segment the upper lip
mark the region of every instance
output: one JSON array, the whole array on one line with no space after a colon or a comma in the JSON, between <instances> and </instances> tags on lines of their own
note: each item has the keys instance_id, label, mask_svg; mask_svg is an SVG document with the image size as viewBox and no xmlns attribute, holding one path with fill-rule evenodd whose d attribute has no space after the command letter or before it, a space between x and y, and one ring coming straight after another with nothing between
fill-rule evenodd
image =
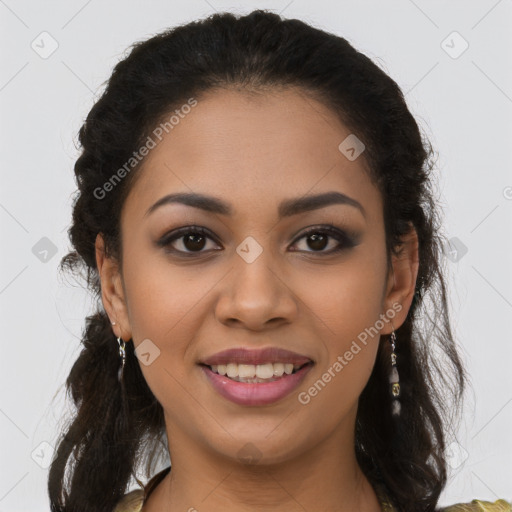
<instances>
[{"instance_id":1,"label":"upper lip","mask_svg":"<svg viewBox=\"0 0 512 512\"><path fill-rule=\"evenodd\" d=\"M274 347L270 347L262 349L247 349L242 347L225 350L212 355L201 361L200 364L204 364L210 366L215 365L232 363L241 364L250 364L255 365L269 363L291 363L295 365L302 365L309 362L313 362L311 358L285 349Z\"/></svg>"}]
</instances>

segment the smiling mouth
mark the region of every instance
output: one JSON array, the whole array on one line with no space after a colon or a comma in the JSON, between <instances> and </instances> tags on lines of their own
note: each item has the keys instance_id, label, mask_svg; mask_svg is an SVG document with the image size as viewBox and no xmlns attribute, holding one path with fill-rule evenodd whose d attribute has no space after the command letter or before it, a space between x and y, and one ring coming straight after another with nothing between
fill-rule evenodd
<instances>
[{"instance_id":1,"label":"smiling mouth","mask_svg":"<svg viewBox=\"0 0 512 512\"><path fill-rule=\"evenodd\" d=\"M303 364L283 363L270 363L255 365L231 363L215 365L207 365L201 362L200 365L208 368L211 372L221 376L224 376L233 381L243 383L267 383L282 379L289 375L293 375L306 366L310 366L314 364L311 360Z\"/></svg>"},{"instance_id":2,"label":"smiling mouth","mask_svg":"<svg viewBox=\"0 0 512 512\"><path fill-rule=\"evenodd\" d=\"M217 372L213 371L214 365L210 366L204 363L198 365L205 376L207 381L218 394L227 400L241 406L255 407L269 405L278 402L291 394L300 384L315 364L312 360L295 366L291 363L269 363L258 365L241 365L230 363L223 365L217 365ZM271 375L271 370L277 370L278 375ZM262 375L268 378L259 378L258 375ZM218 371L227 373L222 376ZM286 372L283 366L287 365Z\"/></svg>"}]
</instances>

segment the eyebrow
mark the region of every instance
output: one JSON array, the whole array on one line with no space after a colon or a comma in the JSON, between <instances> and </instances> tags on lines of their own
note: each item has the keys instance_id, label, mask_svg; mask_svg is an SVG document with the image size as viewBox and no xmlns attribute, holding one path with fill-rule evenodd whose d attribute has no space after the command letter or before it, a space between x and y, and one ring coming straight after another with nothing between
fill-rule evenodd
<instances>
[{"instance_id":1,"label":"eyebrow","mask_svg":"<svg viewBox=\"0 0 512 512\"><path fill-rule=\"evenodd\" d=\"M278 214L279 218L288 217L309 211L318 209L335 204L342 204L351 206L357 208L366 218L366 213L364 207L356 200L340 192L332 191L315 195L308 195L298 198L283 200L278 207ZM147 210L144 216L146 217L160 207L168 204L177 203L201 209L208 212L230 216L233 214L233 209L229 204L218 198L197 193L174 193L162 197Z\"/></svg>"}]
</instances>

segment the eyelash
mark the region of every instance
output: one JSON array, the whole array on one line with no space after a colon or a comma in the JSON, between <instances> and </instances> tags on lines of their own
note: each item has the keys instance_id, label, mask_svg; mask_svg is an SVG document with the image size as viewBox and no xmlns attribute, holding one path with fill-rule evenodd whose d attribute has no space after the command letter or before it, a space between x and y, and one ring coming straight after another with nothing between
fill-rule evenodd
<instances>
[{"instance_id":1,"label":"eyelash","mask_svg":"<svg viewBox=\"0 0 512 512\"><path fill-rule=\"evenodd\" d=\"M323 226L315 226L308 228L299 236L294 240L293 244L295 244L300 240L307 237L312 234L325 234L339 242L339 246L328 251L294 251L297 252L304 252L312 254L329 255L354 247L357 243L355 234L348 234L330 225ZM163 236L156 244L160 247L167 247L166 252L175 254L181 257L193 257L208 251L183 251L172 248L168 248L173 242L189 234L200 234L212 240L219 245L210 231L200 226L193 225L177 229Z\"/></svg>"}]
</instances>

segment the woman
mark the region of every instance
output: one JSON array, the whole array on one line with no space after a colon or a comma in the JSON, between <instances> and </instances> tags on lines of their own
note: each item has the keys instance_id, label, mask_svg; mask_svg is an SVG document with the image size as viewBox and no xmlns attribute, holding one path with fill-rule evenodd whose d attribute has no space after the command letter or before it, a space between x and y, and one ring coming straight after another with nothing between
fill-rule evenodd
<instances>
[{"instance_id":1,"label":"woman","mask_svg":"<svg viewBox=\"0 0 512 512\"><path fill-rule=\"evenodd\" d=\"M58 447L48 478L52 511L322 511L434 511L447 479L445 424L460 404L466 378L450 329L441 263L441 236L430 176L432 150L422 137L396 83L344 39L272 13L256 11L244 17L221 14L165 32L137 45L116 67L106 89L79 132L82 152L75 165L78 187L69 234L74 248L61 262L64 269L86 268L88 284L98 297L98 311L87 319L82 351L66 382L78 410ZM147 477L163 452L173 464L155 475L145 487L136 477L136 469L145 461ZM463 510L512 510L504 499L492 503L475 500ZM144 489L125 494L133 476Z\"/></svg>"}]
</instances>

